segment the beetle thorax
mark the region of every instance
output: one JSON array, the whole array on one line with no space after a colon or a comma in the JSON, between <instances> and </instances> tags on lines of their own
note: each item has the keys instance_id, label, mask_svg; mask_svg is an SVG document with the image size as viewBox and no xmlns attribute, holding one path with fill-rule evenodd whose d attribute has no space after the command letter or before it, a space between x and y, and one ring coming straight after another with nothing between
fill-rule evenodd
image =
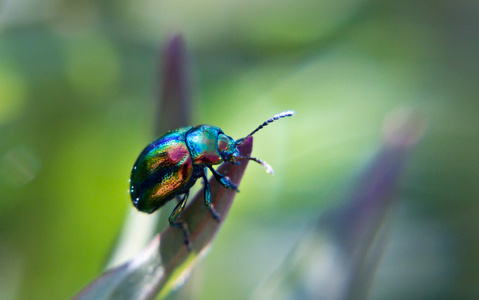
<instances>
[{"instance_id":1,"label":"beetle thorax","mask_svg":"<svg viewBox=\"0 0 479 300\"><path fill-rule=\"evenodd\" d=\"M187 133L186 138L186 143L191 155L192 160L193 164L200 165L213 165L221 163L223 160L221 155L218 150L218 136L221 131L218 127L207 125L200 125L193 128Z\"/></svg>"}]
</instances>

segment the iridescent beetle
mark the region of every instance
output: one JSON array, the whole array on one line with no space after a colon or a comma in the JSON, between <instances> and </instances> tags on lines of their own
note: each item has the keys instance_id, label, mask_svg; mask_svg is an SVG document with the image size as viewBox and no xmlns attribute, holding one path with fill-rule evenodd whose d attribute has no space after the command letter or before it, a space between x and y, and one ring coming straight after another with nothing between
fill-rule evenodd
<instances>
[{"instance_id":1,"label":"iridescent beetle","mask_svg":"<svg viewBox=\"0 0 479 300\"><path fill-rule=\"evenodd\" d=\"M185 223L177 220L185 206L189 195L190 188L194 185L198 178L203 178L205 186L204 191L205 204L215 220L219 221L219 217L210 202L211 193L207 178L207 168L211 170L216 180L227 189L237 190L237 186L226 177L218 173L212 166L225 162L236 164L245 159L254 161L263 165L268 173L273 173L273 169L265 162L257 158L241 156L238 147L246 137L236 141L224 134L220 128L208 125L199 125L195 127L185 127L174 130L167 133L151 143L142 151L135 163L131 173L130 186L130 193L133 205L141 212L152 213L161 207L167 202L179 195L184 195L169 217L169 225L183 229L186 244L189 249L188 231ZM284 111L267 120L253 131L247 137L252 135L265 126L278 119L294 115L294 111Z\"/></svg>"}]
</instances>

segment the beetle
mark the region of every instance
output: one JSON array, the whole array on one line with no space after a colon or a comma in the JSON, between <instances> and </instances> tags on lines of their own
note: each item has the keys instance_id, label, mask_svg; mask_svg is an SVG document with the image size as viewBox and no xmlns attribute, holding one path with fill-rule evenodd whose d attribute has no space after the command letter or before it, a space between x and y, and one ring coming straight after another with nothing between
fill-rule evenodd
<instances>
[{"instance_id":1,"label":"beetle","mask_svg":"<svg viewBox=\"0 0 479 300\"><path fill-rule=\"evenodd\" d=\"M204 197L205 205L211 213L212 217L219 222L219 217L211 203L211 193L207 178L207 168L211 171L216 180L225 188L238 191L237 187L229 178L218 173L212 166L225 162L236 164L245 159L254 161L263 165L268 173L273 173L271 166L258 158L241 156L237 146L243 143L245 138L251 136L268 124L278 119L295 115L293 111L285 111L274 116L263 123L252 132L243 138L236 140L228 136L218 127L207 125L189 126L170 131L147 145L136 160L131 173L129 190L134 207L140 211L151 214L175 197L184 195L178 203L169 217L169 224L183 230L186 245L189 249L189 235L186 224L178 219L187 202L190 189L200 177L204 180Z\"/></svg>"}]
</instances>

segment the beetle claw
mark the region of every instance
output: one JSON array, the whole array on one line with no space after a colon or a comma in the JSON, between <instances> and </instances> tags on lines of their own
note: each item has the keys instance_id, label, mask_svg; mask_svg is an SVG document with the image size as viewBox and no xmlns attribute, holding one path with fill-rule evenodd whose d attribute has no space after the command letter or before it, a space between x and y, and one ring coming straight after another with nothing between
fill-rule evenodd
<instances>
[{"instance_id":1,"label":"beetle claw","mask_svg":"<svg viewBox=\"0 0 479 300\"><path fill-rule=\"evenodd\" d=\"M188 252L192 251L191 250L191 244L189 238L189 231L186 223L181 223L182 227L181 225L182 228L181 228L184 234L184 243L187 248Z\"/></svg>"},{"instance_id":2,"label":"beetle claw","mask_svg":"<svg viewBox=\"0 0 479 300\"><path fill-rule=\"evenodd\" d=\"M221 221L219 215L213 207L211 204L209 207L208 207L211 214L213 218L213 219L217 221L217 223L220 223Z\"/></svg>"},{"instance_id":3,"label":"beetle claw","mask_svg":"<svg viewBox=\"0 0 479 300\"><path fill-rule=\"evenodd\" d=\"M189 237L190 235L187 224L184 222L179 222L175 223L170 223L170 225L179 229L182 230L184 237L184 243L188 251L191 251L191 245Z\"/></svg>"}]
</instances>

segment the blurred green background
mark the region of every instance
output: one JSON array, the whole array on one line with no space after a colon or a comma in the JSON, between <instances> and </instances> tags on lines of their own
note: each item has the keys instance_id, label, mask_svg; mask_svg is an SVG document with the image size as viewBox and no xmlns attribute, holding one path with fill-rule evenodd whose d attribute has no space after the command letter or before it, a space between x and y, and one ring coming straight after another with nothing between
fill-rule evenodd
<instances>
[{"instance_id":1,"label":"blurred green background","mask_svg":"<svg viewBox=\"0 0 479 300\"><path fill-rule=\"evenodd\" d=\"M383 118L396 107L409 106L419 109L427 119L427 132L411 158L395 196L400 200L390 216L391 235L370 292L370 299L477 299L479 295L479 154L479 57L479 2L471 0L447 1L235 1L128 1L5 0L0 2L0 299L69 299L100 273L130 207L127 181L136 156L153 137L160 59L158 55L169 35L182 32L191 55L194 105L192 112L193 124L214 124L236 139L242 137L267 118L283 110L294 109L298 115L271 126L256 135L253 155L270 162L277 175L268 177L260 166L250 165L241 184L241 191L207 258L199 266L188 285L189 292L181 291L175 297L201 299L246 299L277 268L318 213L336 207L357 175L380 146Z\"/></svg>"}]
</instances>

